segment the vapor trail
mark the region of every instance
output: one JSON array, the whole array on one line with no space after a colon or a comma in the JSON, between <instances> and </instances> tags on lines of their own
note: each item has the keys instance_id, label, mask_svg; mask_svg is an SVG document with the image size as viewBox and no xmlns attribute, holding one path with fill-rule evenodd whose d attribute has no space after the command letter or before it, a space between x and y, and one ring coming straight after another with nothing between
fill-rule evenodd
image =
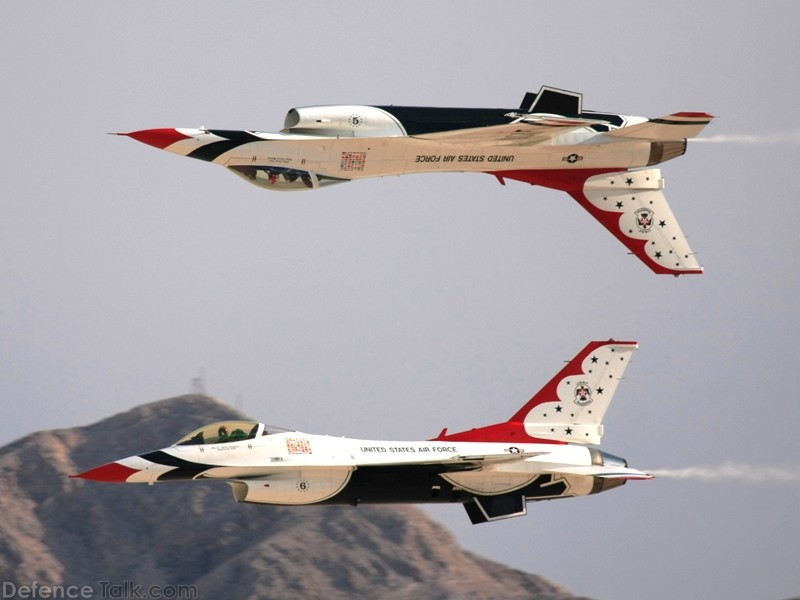
<instances>
[{"instance_id":1,"label":"vapor trail","mask_svg":"<svg viewBox=\"0 0 800 600\"><path fill-rule=\"evenodd\" d=\"M755 466L743 464L726 463L720 466L714 467L699 466L676 469L657 469L651 471L654 476L661 478L688 479L712 482L737 482L753 484L765 483L800 484L800 466L789 467Z\"/></svg>"},{"instance_id":2,"label":"vapor trail","mask_svg":"<svg viewBox=\"0 0 800 600\"><path fill-rule=\"evenodd\" d=\"M714 135L707 137L689 139L693 143L726 143L750 145L763 145L781 143L800 143L800 131L788 132L761 135L739 134L728 134Z\"/></svg>"}]
</instances>

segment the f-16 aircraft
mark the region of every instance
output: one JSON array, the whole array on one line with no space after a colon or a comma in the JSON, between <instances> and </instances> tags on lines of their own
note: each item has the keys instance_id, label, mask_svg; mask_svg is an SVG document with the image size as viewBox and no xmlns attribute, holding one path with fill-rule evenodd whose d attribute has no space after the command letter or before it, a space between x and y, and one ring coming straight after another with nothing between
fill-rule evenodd
<instances>
[{"instance_id":1,"label":"f-16 aircraft","mask_svg":"<svg viewBox=\"0 0 800 600\"><path fill-rule=\"evenodd\" d=\"M602 420L637 342L592 341L507 421L456 433L443 429L437 437L424 441L394 441L350 439L290 431L251 421L232 421L215 423L192 431L167 448L117 460L71 477L106 482L150 483L180 480L227 480L238 502L282 505L400 503L462 503L473 524L525 515L528 501L590 495L621 486L629 479L651 479L652 475L628 467L625 460L597 449L603 434Z\"/></svg>"},{"instance_id":2,"label":"f-16 aircraft","mask_svg":"<svg viewBox=\"0 0 800 600\"><path fill-rule=\"evenodd\" d=\"M494 175L501 184L513 180L566 191L656 273L677 275L702 271L663 195L664 181L656 165L685 153L687 138L697 136L713 117L703 112L681 112L655 119L583 110L581 93L543 86L537 94L527 93L518 109L335 105L294 108L288 112L281 133L200 128L173 128L149 129L120 134L171 152L219 164L257 186L272 190L308 190L357 179L430 172L476 172Z\"/></svg>"}]
</instances>

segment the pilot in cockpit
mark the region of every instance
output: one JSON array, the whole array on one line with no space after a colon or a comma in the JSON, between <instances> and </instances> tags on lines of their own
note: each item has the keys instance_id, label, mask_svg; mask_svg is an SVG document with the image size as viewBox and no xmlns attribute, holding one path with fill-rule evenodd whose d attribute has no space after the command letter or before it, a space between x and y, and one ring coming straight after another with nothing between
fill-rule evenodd
<instances>
[{"instance_id":1,"label":"pilot in cockpit","mask_svg":"<svg viewBox=\"0 0 800 600\"><path fill-rule=\"evenodd\" d=\"M227 428L224 424L218 428L218 438L217 442L220 443L228 441L229 437L229 433Z\"/></svg>"}]
</instances>

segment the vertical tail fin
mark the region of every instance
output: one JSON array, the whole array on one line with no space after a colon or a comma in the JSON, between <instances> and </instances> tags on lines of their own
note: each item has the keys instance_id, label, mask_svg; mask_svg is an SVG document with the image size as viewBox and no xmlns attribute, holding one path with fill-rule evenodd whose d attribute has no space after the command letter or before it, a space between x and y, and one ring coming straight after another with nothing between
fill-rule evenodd
<instances>
[{"instance_id":1,"label":"vertical tail fin","mask_svg":"<svg viewBox=\"0 0 800 600\"><path fill-rule=\"evenodd\" d=\"M599 444L603 433L602 421L633 352L639 345L635 342L621 342L611 340L604 342L591 342L512 417L510 421L522 422L526 433L532 437L558 441L588 444Z\"/></svg>"},{"instance_id":2,"label":"vertical tail fin","mask_svg":"<svg viewBox=\"0 0 800 600\"><path fill-rule=\"evenodd\" d=\"M603 433L602 420L631 357L631 353L639 346L635 341L592 341L582 350L516 413L507 422L474 429L460 433L448 434L445 429L436 439L443 441L470 441L530 443L541 442L599 444Z\"/></svg>"}]
</instances>

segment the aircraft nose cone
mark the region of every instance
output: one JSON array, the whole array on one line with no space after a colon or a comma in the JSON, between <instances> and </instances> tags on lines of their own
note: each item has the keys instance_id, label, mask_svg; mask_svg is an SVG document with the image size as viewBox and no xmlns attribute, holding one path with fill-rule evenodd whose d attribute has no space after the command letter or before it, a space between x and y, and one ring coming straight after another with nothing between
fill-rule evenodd
<instances>
[{"instance_id":1,"label":"aircraft nose cone","mask_svg":"<svg viewBox=\"0 0 800 600\"><path fill-rule=\"evenodd\" d=\"M70 478L79 478L96 481L105 482L126 482L129 477L139 472L139 469L135 469L116 462L112 462L89 470L83 473L75 475L70 475Z\"/></svg>"},{"instance_id":2,"label":"aircraft nose cone","mask_svg":"<svg viewBox=\"0 0 800 600\"><path fill-rule=\"evenodd\" d=\"M173 144L179 141L190 138L190 136L183 134L173 128L163 128L159 129L150 129L118 134L129 137L141 142L155 147L160 149L164 149Z\"/></svg>"}]
</instances>

